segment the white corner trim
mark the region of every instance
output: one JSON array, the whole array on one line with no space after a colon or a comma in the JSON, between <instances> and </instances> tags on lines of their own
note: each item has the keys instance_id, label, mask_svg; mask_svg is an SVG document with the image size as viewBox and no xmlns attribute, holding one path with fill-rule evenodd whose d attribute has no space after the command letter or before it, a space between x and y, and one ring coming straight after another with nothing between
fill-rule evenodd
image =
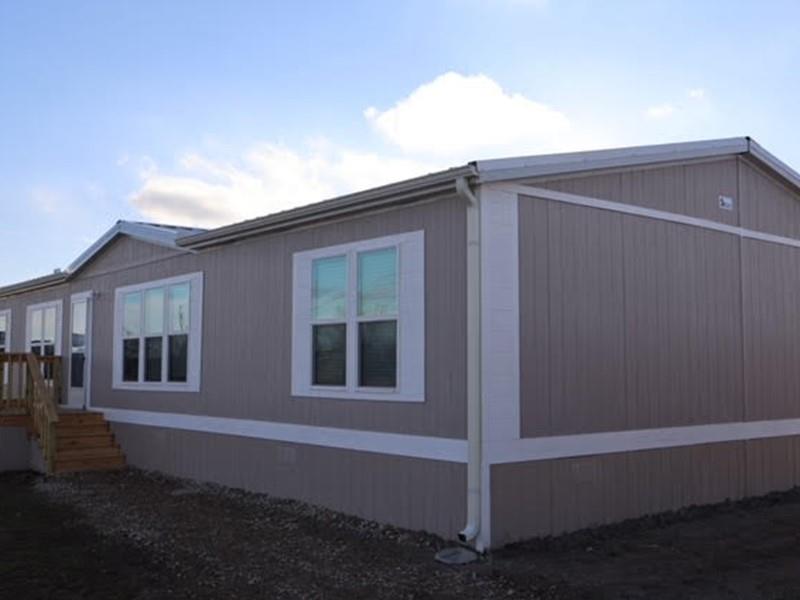
<instances>
[{"instance_id":1,"label":"white corner trim","mask_svg":"<svg viewBox=\"0 0 800 600\"><path fill-rule=\"evenodd\" d=\"M119 287L114 290L112 349L112 389L145 392L188 392L195 393L200 391L202 375L202 337L204 276L203 272L193 272L172 277ZM122 382L122 364L121 335L123 320L123 296L128 293L137 292L156 287L162 287L189 282L191 287L190 298L190 320L187 374L186 383L164 382ZM168 349L163 347L162 351L166 355ZM145 349L140 348L140 357Z\"/></svg>"},{"instance_id":2,"label":"white corner trim","mask_svg":"<svg viewBox=\"0 0 800 600\"><path fill-rule=\"evenodd\" d=\"M480 189L481 215L481 293L482 391L483 437L484 443L494 441L520 438L519 297L519 249L518 194L483 186Z\"/></svg>"},{"instance_id":3,"label":"white corner trim","mask_svg":"<svg viewBox=\"0 0 800 600\"><path fill-rule=\"evenodd\" d=\"M425 402L425 246L424 231L420 230L298 252L293 255L292 313L292 397L297 398L315 398L396 402ZM347 344L347 388L316 387L311 384L312 362L311 313L311 266L314 259L345 254L350 258L348 268L348 324L355 321L355 296L351 278L355 277L354 253L394 246L398 249L398 343L397 388L388 391L359 388L354 384L357 377L357 338L353 327L348 327Z\"/></svg>"},{"instance_id":4,"label":"white corner trim","mask_svg":"<svg viewBox=\"0 0 800 600\"><path fill-rule=\"evenodd\" d=\"M56 327L54 345L55 345L54 352L56 356L63 356L62 344L63 330L63 299L57 299L26 306L25 341L25 352L31 352L31 313L34 311L54 307L56 310Z\"/></svg>"},{"instance_id":5,"label":"white corner trim","mask_svg":"<svg viewBox=\"0 0 800 600\"><path fill-rule=\"evenodd\" d=\"M678 447L800 435L800 418L762 421L719 423L703 425L593 433L520 439L512 441L490 443L487 448L490 463L497 464L534 461Z\"/></svg>"},{"instance_id":6,"label":"white corner trim","mask_svg":"<svg viewBox=\"0 0 800 600\"><path fill-rule=\"evenodd\" d=\"M537 187L517 184L489 184L488 187L530 197L627 214L712 230L745 238L794 247L800 248L800 239L790 238L766 233L695 217L628 204L591 197L555 191Z\"/></svg>"},{"instance_id":7,"label":"white corner trim","mask_svg":"<svg viewBox=\"0 0 800 600\"><path fill-rule=\"evenodd\" d=\"M93 407L102 412L110 422L228 435L283 442L318 446L458 463L466 463L466 440L316 426L264 421L194 415Z\"/></svg>"}]
</instances>

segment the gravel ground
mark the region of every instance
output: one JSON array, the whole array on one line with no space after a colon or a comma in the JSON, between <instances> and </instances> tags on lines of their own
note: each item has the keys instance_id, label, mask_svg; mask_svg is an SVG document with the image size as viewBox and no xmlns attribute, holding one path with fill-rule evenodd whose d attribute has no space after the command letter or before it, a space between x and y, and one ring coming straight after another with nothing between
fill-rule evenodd
<instances>
[{"instance_id":1,"label":"gravel ground","mask_svg":"<svg viewBox=\"0 0 800 600\"><path fill-rule=\"evenodd\" d=\"M677 512L555 538L511 546L466 567L446 567L433 561L434 552L448 545L436 537L379 525L297 502L130 470L49 478L28 474L0 474L0 598L132 598L143 599L168 598L532 598L555 599L612 598L756 598L785 599L800 597L800 490L759 499Z\"/></svg>"}]
</instances>

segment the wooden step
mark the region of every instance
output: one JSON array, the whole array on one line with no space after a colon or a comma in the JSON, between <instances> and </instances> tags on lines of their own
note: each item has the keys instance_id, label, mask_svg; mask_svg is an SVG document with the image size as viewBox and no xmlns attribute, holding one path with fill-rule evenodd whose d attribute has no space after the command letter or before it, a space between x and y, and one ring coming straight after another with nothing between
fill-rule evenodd
<instances>
[{"instance_id":1,"label":"wooden step","mask_svg":"<svg viewBox=\"0 0 800 600\"><path fill-rule=\"evenodd\" d=\"M108 423L104 422L88 424L76 423L78 424L64 423L59 421L56 425L56 430L58 438L65 437L87 436L111 433Z\"/></svg>"},{"instance_id":2,"label":"wooden step","mask_svg":"<svg viewBox=\"0 0 800 600\"><path fill-rule=\"evenodd\" d=\"M102 413L84 412L63 412L59 414L59 424L71 425L86 424L101 424L106 422Z\"/></svg>"},{"instance_id":3,"label":"wooden step","mask_svg":"<svg viewBox=\"0 0 800 600\"><path fill-rule=\"evenodd\" d=\"M107 447L81 448L71 449L64 449L57 452L56 458L57 462L88 458L100 458L117 456L121 456L121 452L118 446L109 446Z\"/></svg>"},{"instance_id":4,"label":"wooden step","mask_svg":"<svg viewBox=\"0 0 800 600\"><path fill-rule=\"evenodd\" d=\"M111 470L125 468L125 457L120 453L114 456L104 457L88 457L64 460L57 458L55 464L55 472L58 473L93 470Z\"/></svg>"},{"instance_id":5,"label":"wooden step","mask_svg":"<svg viewBox=\"0 0 800 600\"><path fill-rule=\"evenodd\" d=\"M98 434L75 436L57 436L57 441L56 446L58 451L71 449L108 447L116 445L114 435L109 432L96 433Z\"/></svg>"}]
</instances>

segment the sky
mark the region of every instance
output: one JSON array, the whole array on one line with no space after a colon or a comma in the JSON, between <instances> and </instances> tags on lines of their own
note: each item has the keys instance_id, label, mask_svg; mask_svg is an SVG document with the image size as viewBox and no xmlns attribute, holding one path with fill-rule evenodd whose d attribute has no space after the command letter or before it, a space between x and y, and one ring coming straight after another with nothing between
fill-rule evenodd
<instances>
[{"instance_id":1,"label":"sky","mask_svg":"<svg viewBox=\"0 0 800 600\"><path fill-rule=\"evenodd\" d=\"M793 168L800 170L800 2L552 0L437 0L301 2L170 0L61 1L2 0L0 12L0 286L64 268L119 219L213 227L484 158L750 135Z\"/></svg>"}]
</instances>

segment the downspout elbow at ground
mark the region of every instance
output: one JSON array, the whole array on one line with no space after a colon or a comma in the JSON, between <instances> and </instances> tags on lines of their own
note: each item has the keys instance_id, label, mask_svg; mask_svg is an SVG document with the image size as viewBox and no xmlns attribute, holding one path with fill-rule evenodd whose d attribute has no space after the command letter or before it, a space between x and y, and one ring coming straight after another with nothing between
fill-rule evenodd
<instances>
[{"instance_id":1,"label":"downspout elbow at ground","mask_svg":"<svg viewBox=\"0 0 800 600\"><path fill-rule=\"evenodd\" d=\"M481 238L480 201L469 186L466 176L456 179L456 191L467 203L467 392L467 523L458 536L461 542L475 544L477 550L484 551L477 542L481 530L482 460L481 343Z\"/></svg>"}]
</instances>

